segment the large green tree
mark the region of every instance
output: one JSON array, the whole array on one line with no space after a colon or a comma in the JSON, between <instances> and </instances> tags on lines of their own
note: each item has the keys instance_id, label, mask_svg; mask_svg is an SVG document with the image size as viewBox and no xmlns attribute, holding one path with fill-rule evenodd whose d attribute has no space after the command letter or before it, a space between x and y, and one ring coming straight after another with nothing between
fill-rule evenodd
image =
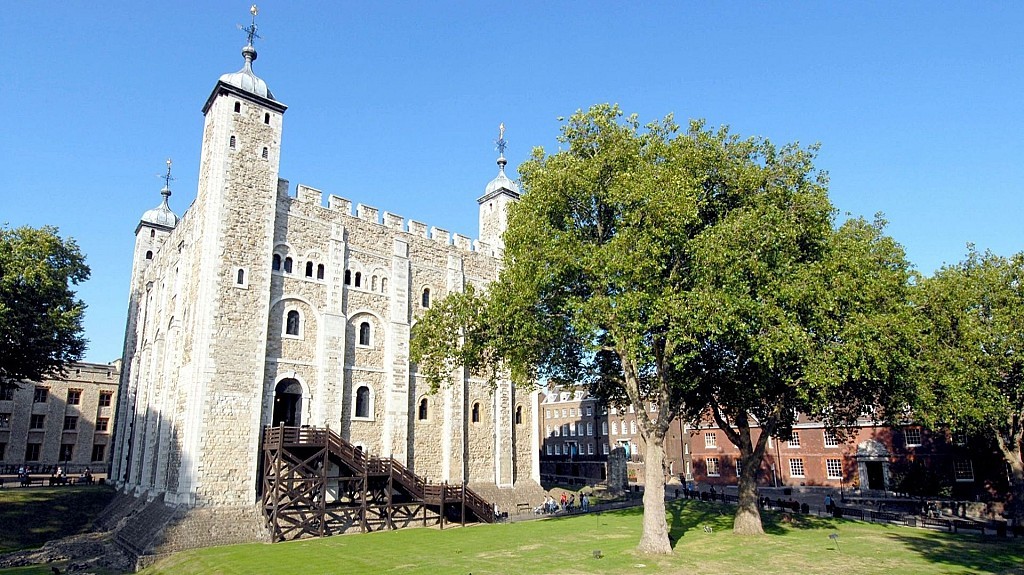
<instances>
[{"instance_id":1,"label":"large green tree","mask_svg":"<svg viewBox=\"0 0 1024 575\"><path fill-rule=\"evenodd\" d=\"M72 287L89 278L90 271L75 241L61 238L56 228L4 227L0 229L0 385L15 385L18 380L38 380L49 375L60 374L68 363L79 359L86 348L86 341L82 334L82 322L85 304L77 298Z\"/></svg>"},{"instance_id":2,"label":"large green tree","mask_svg":"<svg viewBox=\"0 0 1024 575\"><path fill-rule=\"evenodd\" d=\"M412 351L422 373L439 385L458 364L495 373L508 369L524 385L540 379L583 384L614 405L633 405L646 446L644 516L641 551L671 553L664 507L664 441L670 422L680 414L696 419L709 413L744 454L738 532L761 532L753 486L768 434L787 435L792 427L793 409L827 414L837 422L880 396L880 388L902 382L887 355L903 343L901 333L890 328L906 303L907 266L897 245L881 234L881 225L854 220L836 230L823 176L813 169L813 151L790 146L779 149L762 139L740 139L724 129L709 132L697 121L681 132L670 117L644 127L612 105L575 113L561 128L562 151L549 155L539 148L520 168L525 195L511 208L503 272L485 295L469 291L444 300L418 323ZM824 407L841 398L852 403L829 411ZM759 425L768 432L752 442L751 429Z\"/></svg>"},{"instance_id":3,"label":"large green tree","mask_svg":"<svg viewBox=\"0 0 1024 575\"><path fill-rule=\"evenodd\" d=\"M1010 513L1019 522L1024 522L1024 463L1021 456L1024 443L1024 251L1008 258L989 253L980 253L972 247L963 262L945 267L921 282L915 299L924 327L922 341L921 381L928 383L930 393L923 395L919 413L926 421L935 425L947 424L958 431L983 435L994 439L1010 469L1011 485Z\"/></svg>"}]
</instances>

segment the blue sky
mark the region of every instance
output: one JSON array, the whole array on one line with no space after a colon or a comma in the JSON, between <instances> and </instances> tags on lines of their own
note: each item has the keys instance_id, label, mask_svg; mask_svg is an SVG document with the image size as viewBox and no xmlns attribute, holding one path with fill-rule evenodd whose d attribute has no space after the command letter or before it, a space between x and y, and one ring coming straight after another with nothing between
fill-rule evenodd
<instances>
[{"instance_id":1,"label":"blue sky","mask_svg":"<svg viewBox=\"0 0 1024 575\"><path fill-rule=\"evenodd\" d=\"M868 2L523 2L393 3L261 1L255 70L290 109L285 113L281 177L472 237L477 235L476 199L495 173L497 124L505 122L510 169L522 162L534 146L557 150L558 118L596 103L614 102L647 122L673 112L679 121L704 117L710 126L729 124L736 134L765 136L775 142L822 143L817 165L831 174L831 197L839 212L870 217L881 210L891 223L887 231L905 247L909 258L924 274L963 258L967 242L1006 256L1024 249L1021 216L1024 211L1024 86L1024 3ZM174 159L171 206L180 216L195 197L202 124L201 107L221 74L239 70L249 5L243 2L13 2L6 4L0 19L0 97L4 118L0 132L0 221L12 226L52 224L79 242L93 275L78 291L87 304L88 361L107 362L121 355L134 229L142 212L159 204L165 158Z\"/></svg>"}]
</instances>

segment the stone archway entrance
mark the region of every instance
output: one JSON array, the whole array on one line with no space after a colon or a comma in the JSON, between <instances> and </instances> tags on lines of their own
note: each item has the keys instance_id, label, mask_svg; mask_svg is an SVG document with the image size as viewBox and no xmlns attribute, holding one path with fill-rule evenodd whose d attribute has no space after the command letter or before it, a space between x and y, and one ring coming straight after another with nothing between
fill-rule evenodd
<instances>
[{"instance_id":1,"label":"stone archway entrance","mask_svg":"<svg viewBox=\"0 0 1024 575\"><path fill-rule=\"evenodd\" d=\"M885 445L875 440L867 440L858 444L856 459L858 466L859 485L862 491L881 491L886 490L889 482L889 453Z\"/></svg>"},{"instance_id":2,"label":"stone archway entrance","mask_svg":"<svg viewBox=\"0 0 1024 575\"><path fill-rule=\"evenodd\" d=\"M272 426L278 426L283 424L287 426L299 426L301 422L302 386L296 379L289 378L281 381L277 384L275 391Z\"/></svg>"}]
</instances>

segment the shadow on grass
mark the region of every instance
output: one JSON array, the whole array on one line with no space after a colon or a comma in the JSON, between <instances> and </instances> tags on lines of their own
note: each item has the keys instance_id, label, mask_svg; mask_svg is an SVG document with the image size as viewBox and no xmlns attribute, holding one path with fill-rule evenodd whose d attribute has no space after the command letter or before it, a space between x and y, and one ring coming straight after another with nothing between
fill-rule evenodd
<instances>
[{"instance_id":1,"label":"shadow on grass","mask_svg":"<svg viewBox=\"0 0 1024 575\"><path fill-rule=\"evenodd\" d=\"M932 563L937 564L962 567L973 572L978 571L998 573L1005 575L1024 575L1024 541L982 536L940 533L916 533L909 535L894 532L888 534L889 539L918 554Z\"/></svg>"},{"instance_id":2,"label":"shadow on grass","mask_svg":"<svg viewBox=\"0 0 1024 575\"><path fill-rule=\"evenodd\" d=\"M87 531L92 522L113 498L116 492L113 488L104 486L82 487L62 487L16 488L0 492L0 553L23 549L40 547L47 541Z\"/></svg>"}]
</instances>

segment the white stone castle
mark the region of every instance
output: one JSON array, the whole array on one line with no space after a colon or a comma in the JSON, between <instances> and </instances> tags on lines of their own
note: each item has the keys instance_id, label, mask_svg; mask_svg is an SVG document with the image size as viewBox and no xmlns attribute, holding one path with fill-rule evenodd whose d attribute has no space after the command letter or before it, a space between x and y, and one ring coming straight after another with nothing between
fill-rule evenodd
<instances>
[{"instance_id":1,"label":"white stone castle","mask_svg":"<svg viewBox=\"0 0 1024 575\"><path fill-rule=\"evenodd\" d=\"M250 28L242 70L221 76L202 109L205 117L197 198L180 219L168 207L169 187L164 187L162 205L145 213L137 227L111 475L122 492L152 499L161 495L165 503L198 508L256 505L262 429L274 425L328 427L372 455L394 458L431 482L467 483L483 495L510 502L526 491L537 493L539 476L536 397L503 381L494 388L461 369L453 376L456 383L432 395L409 361L410 329L424 310L447 294L484 286L496 278L501 262L507 206L519 197L518 186L505 176L504 141L499 137L499 172L479 199L479 238L475 240L361 204L352 212L351 201L331 195L325 205L320 191L300 185L291 197L288 182L279 176L284 106L253 72L255 23Z\"/></svg>"}]
</instances>

